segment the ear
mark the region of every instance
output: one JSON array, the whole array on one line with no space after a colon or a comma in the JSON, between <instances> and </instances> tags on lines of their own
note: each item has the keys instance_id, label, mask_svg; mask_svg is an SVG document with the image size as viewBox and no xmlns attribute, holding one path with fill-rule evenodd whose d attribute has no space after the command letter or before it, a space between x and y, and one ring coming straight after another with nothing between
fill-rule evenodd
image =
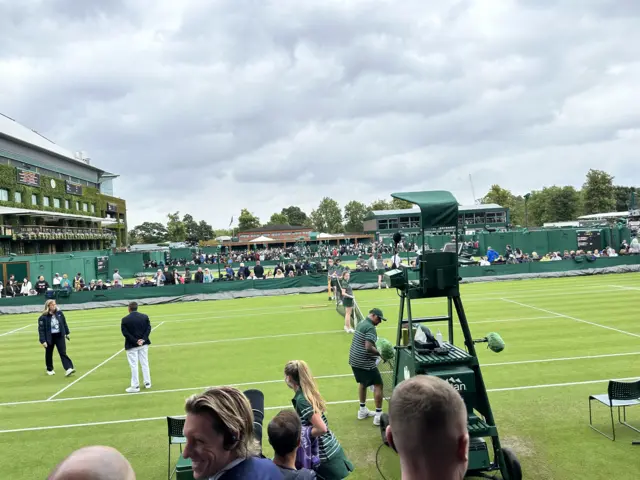
<instances>
[{"instance_id":1,"label":"ear","mask_svg":"<svg viewBox=\"0 0 640 480\"><path fill-rule=\"evenodd\" d=\"M393 450L397 452L397 449L395 445L391 428L390 424L386 429L385 433L386 439L389 445Z\"/></svg>"},{"instance_id":2,"label":"ear","mask_svg":"<svg viewBox=\"0 0 640 480\"><path fill-rule=\"evenodd\" d=\"M468 462L469 452L469 435L466 431L462 436L459 437L457 452L456 451L457 456L461 461Z\"/></svg>"}]
</instances>

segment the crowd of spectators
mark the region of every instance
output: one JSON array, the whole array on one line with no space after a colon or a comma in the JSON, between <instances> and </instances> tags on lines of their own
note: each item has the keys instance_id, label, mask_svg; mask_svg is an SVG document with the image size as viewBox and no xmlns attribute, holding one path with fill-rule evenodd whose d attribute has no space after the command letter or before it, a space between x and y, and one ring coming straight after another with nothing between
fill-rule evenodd
<instances>
[{"instance_id":1,"label":"crowd of spectators","mask_svg":"<svg viewBox=\"0 0 640 480\"><path fill-rule=\"evenodd\" d=\"M513 264L535 262L543 262L567 260L574 260L577 258L585 258L588 260L594 260L598 258L615 257L623 255L631 255L640 254L640 243L637 238L633 238L630 244L624 239L618 251L610 246L603 249L585 250L580 249L576 250L569 250L549 252L542 255L535 251L529 254L524 252L519 248L513 249L511 245L507 245L504 254L500 254L489 245L486 255L482 257L479 262L480 266L485 266L499 264Z\"/></svg>"}]
</instances>

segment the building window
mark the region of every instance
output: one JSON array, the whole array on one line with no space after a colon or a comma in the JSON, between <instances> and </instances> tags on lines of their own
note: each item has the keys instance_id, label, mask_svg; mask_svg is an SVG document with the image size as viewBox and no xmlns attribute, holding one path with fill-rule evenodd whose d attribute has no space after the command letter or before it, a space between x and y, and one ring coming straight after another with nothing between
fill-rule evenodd
<instances>
[{"instance_id":1,"label":"building window","mask_svg":"<svg viewBox=\"0 0 640 480\"><path fill-rule=\"evenodd\" d=\"M388 229L390 229L397 230L399 227L398 220L397 218L395 219L389 219Z\"/></svg>"},{"instance_id":2,"label":"building window","mask_svg":"<svg viewBox=\"0 0 640 480\"><path fill-rule=\"evenodd\" d=\"M75 205L76 210L80 210L80 202L77 201L76 200Z\"/></svg>"},{"instance_id":3,"label":"building window","mask_svg":"<svg viewBox=\"0 0 640 480\"><path fill-rule=\"evenodd\" d=\"M83 203L82 208L84 212L88 212L88 205L87 203Z\"/></svg>"},{"instance_id":4,"label":"building window","mask_svg":"<svg viewBox=\"0 0 640 480\"><path fill-rule=\"evenodd\" d=\"M65 209L69 210L70 208L70 204L69 200L65 200Z\"/></svg>"},{"instance_id":5,"label":"building window","mask_svg":"<svg viewBox=\"0 0 640 480\"><path fill-rule=\"evenodd\" d=\"M91 204L91 213L95 213L95 205L93 204Z\"/></svg>"},{"instance_id":6,"label":"building window","mask_svg":"<svg viewBox=\"0 0 640 480\"><path fill-rule=\"evenodd\" d=\"M14 202L17 203L22 203L22 197L21 192L14 192Z\"/></svg>"},{"instance_id":7,"label":"building window","mask_svg":"<svg viewBox=\"0 0 640 480\"><path fill-rule=\"evenodd\" d=\"M38 205L37 199L37 195L36 194L32 194L31 201L32 205Z\"/></svg>"},{"instance_id":8,"label":"building window","mask_svg":"<svg viewBox=\"0 0 640 480\"><path fill-rule=\"evenodd\" d=\"M46 196L44 196L43 199L43 206L48 207L50 206L50 198Z\"/></svg>"},{"instance_id":9,"label":"building window","mask_svg":"<svg viewBox=\"0 0 640 480\"><path fill-rule=\"evenodd\" d=\"M9 194L8 190L4 189L0 189L0 201L8 201L9 198Z\"/></svg>"},{"instance_id":10,"label":"building window","mask_svg":"<svg viewBox=\"0 0 640 480\"><path fill-rule=\"evenodd\" d=\"M378 220L378 229L381 230L387 230L388 228L388 220L384 219L386 220Z\"/></svg>"},{"instance_id":11,"label":"building window","mask_svg":"<svg viewBox=\"0 0 640 480\"><path fill-rule=\"evenodd\" d=\"M53 202L54 208L58 208L59 209L61 205L60 199L54 198Z\"/></svg>"}]
</instances>

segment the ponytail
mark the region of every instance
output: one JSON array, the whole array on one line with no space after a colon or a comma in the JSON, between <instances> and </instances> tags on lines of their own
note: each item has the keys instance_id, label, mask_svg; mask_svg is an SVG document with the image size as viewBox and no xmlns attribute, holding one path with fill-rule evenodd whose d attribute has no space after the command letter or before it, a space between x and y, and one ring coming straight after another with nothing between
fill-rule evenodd
<instances>
[{"instance_id":1,"label":"ponytail","mask_svg":"<svg viewBox=\"0 0 640 480\"><path fill-rule=\"evenodd\" d=\"M290 376L295 383L301 388L304 395L311 405L313 409L314 413L323 414L326 410L326 403L320 393L316 382L308 365L303 360L294 360L289 362L285 366L285 375Z\"/></svg>"}]
</instances>

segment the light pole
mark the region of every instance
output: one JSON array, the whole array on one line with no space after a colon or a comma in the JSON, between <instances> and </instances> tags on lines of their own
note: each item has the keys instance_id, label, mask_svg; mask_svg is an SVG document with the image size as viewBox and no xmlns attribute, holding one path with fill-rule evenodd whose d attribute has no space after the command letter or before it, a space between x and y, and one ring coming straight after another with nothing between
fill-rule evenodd
<instances>
[{"instance_id":1,"label":"light pole","mask_svg":"<svg viewBox=\"0 0 640 480\"><path fill-rule=\"evenodd\" d=\"M525 228L528 228L528 201L531 195L532 194L528 193L524 195L525 205L524 204L525 222Z\"/></svg>"}]
</instances>

